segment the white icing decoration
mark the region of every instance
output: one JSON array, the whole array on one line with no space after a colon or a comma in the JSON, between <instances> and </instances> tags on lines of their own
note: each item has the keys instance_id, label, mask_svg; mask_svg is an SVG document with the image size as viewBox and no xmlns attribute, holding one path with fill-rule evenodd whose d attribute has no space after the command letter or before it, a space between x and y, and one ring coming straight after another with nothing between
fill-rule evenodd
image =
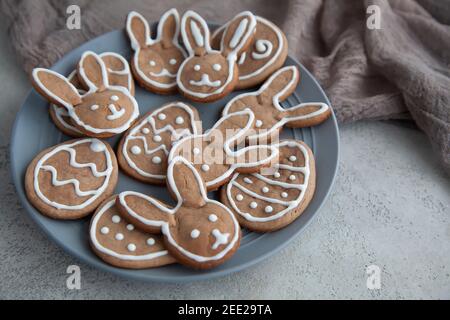
<instances>
[{"instance_id":1,"label":"white icing decoration","mask_svg":"<svg viewBox=\"0 0 450 320\"><path fill-rule=\"evenodd\" d=\"M275 178L280 178L281 176L281 175L278 171L273 174Z\"/></svg>"},{"instance_id":2,"label":"white icing decoration","mask_svg":"<svg viewBox=\"0 0 450 320\"><path fill-rule=\"evenodd\" d=\"M127 230L132 231L133 231L135 227L133 226L135 225L129 224L126 226Z\"/></svg>"},{"instance_id":3,"label":"white icing decoration","mask_svg":"<svg viewBox=\"0 0 450 320\"><path fill-rule=\"evenodd\" d=\"M210 170L210 166L206 164L203 164L201 167L202 170L205 171L205 172Z\"/></svg>"},{"instance_id":4,"label":"white icing decoration","mask_svg":"<svg viewBox=\"0 0 450 320\"><path fill-rule=\"evenodd\" d=\"M273 211L273 207L271 206L266 206L265 209L266 214L267 213L271 213Z\"/></svg>"},{"instance_id":5,"label":"white icing decoration","mask_svg":"<svg viewBox=\"0 0 450 320\"><path fill-rule=\"evenodd\" d=\"M113 95L110 97L111 101L115 101L115 102L119 100L119 97L117 95Z\"/></svg>"},{"instance_id":6,"label":"white icing decoration","mask_svg":"<svg viewBox=\"0 0 450 320\"><path fill-rule=\"evenodd\" d=\"M152 162L155 164L160 164L162 161L160 157L158 156L156 156L152 158Z\"/></svg>"},{"instance_id":7,"label":"white icing decoration","mask_svg":"<svg viewBox=\"0 0 450 320\"><path fill-rule=\"evenodd\" d=\"M120 223L121 219L120 216L116 215L115 215L113 216L112 217L112 222L118 224L116 223Z\"/></svg>"},{"instance_id":8,"label":"white icing decoration","mask_svg":"<svg viewBox=\"0 0 450 320\"><path fill-rule=\"evenodd\" d=\"M135 155L137 155L141 154L142 151L140 147L138 146L134 146L131 148L131 152Z\"/></svg>"},{"instance_id":9,"label":"white icing decoration","mask_svg":"<svg viewBox=\"0 0 450 320\"><path fill-rule=\"evenodd\" d=\"M44 202L49 205L58 209L73 210L79 210L84 208L96 200L107 188L113 169L111 154L101 140L90 138L85 139L80 139L68 144L62 144L55 147L54 149L42 156L35 166L34 173L33 184L36 195ZM57 171L53 166L43 164L54 155L62 151L68 152L70 156L69 165L76 168L89 168L93 176L97 178L104 177L104 181L100 187L94 190L84 191L80 191L80 182L76 179L68 179L63 181L57 180ZM87 200L80 204L76 205L67 205L58 203L50 200L44 195L40 189L38 176L41 169L52 173L52 184L56 186L60 186L68 184L73 184L76 195L80 197L90 196ZM95 164L93 163L78 163L76 160L76 150L72 148L83 143L90 143L90 148L97 152L103 152L106 159L106 167L105 171L99 172Z\"/></svg>"},{"instance_id":10,"label":"white icing decoration","mask_svg":"<svg viewBox=\"0 0 450 320\"><path fill-rule=\"evenodd\" d=\"M204 38L198 26L194 20L191 20L190 23L191 35L192 35L197 46L202 47L205 45L204 40Z\"/></svg>"},{"instance_id":11,"label":"white icing decoration","mask_svg":"<svg viewBox=\"0 0 450 320\"><path fill-rule=\"evenodd\" d=\"M290 175L289 178L289 180L293 181L296 180L296 176L294 175Z\"/></svg>"},{"instance_id":12,"label":"white icing decoration","mask_svg":"<svg viewBox=\"0 0 450 320\"><path fill-rule=\"evenodd\" d=\"M127 249L131 252L134 252L136 249L136 245L132 243L131 243L127 245Z\"/></svg>"},{"instance_id":13,"label":"white icing decoration","mask_svg":"<svg viewBox=\"0 0 450 320\"><path fill-rule=\"evenodd\" d=\"M230 41L229 46L233 49L238 45L240 41L244 36L244 34L249 23L248 19L242 19L239 24L231 40Z\"/></svg>"},{"instance_id":14,"label":"white icing decoration","mask_svg":"<svg viewBox=\"0 0 450 320\"><path fill-rule=\"evenodd\" d=\"M51 107L53 110L56 116L57 122L58 122L64 127L72 131L77 134L82 134L82 132L77 128L70 123L69 123L62 117L70 117L70 116L67 111L64 107L60 107L52 103Z\"/></svg>"},{"instance_id":15,"label":"white icing decoration","mask_svg":"<svg viewBox=\"0 0 450 320\"><path fill-rule=\"evenodd\" d=\"M252 184L253 182L250 178L246 177L242 180L245 180L243 181L249 184Z\"/></svg>"},{"instance_id":16,"label":"white icing decoration","mask_svg":"<svg viewBox=\"0 0 450 320\"><path fill-rule=\"evenodd\" d=\"M196 155L200 154L201 150L199 148L195 147L194 149L193 147L193 154Z\"/></svg>"},{"instance_id":17,"label":"white icing decoration","mask_svg":"<svg viewBox=\"0 0 450 320\"><path fill-rule=\"evenodd\" d=\"M293 155L292 154L289 158L289 161L293 162L297 160L297 157Z\"/></svg>"},{"instance_id":18,"label":"white icing decoration","mask_svg":"<svg viewBox=\"0 0 450 320\"><path fill-rule=\"evenodd\" d=\"M208 74L202 74L201 80L197 81L193 80L190 80L189 83L194 86L203 86L214 87L218 87L221 85L221 81L219 80L211 81Z\"/></svg>"},{"instance_id":19,"label":"white icing decoration","mask_svg":"<svg viewBox=\"0 0 450 320\"><path fill-rule=\"evenodd\" d=\"M150 66L156 66L156 62L154 60L150 60L149 62Z\"/></svg>"},{"instance_id":20,"label":"white icing decoration","mask_svg":"<svg viewBox=\"0 0 450 320\"><path fill-rule=\"evenodd\" d=\"M166 250L157 251L142 255L128 255L122 254L105 247L98 241L96 233L98 222L103 215L111 208L115 205L115 198L105 204L95 215L92 220L90 227L90 235L91 241L94 247L99 251L103 253L121 260L138 261L149 260L164 256L168 254L168 251Z\"/></svg>"},{"instance_id":21,"label":"white icing decoration","mask_svg":"<svg viewBox=\"0 0 450 320\"><path fill-rule=\"evenodd\" d=\"M286 198L288 197L288 193L286 192L282 192L281 195L281 197Z\"/></svg>"},{"instance_id":22,"label":"white icing decoration","mask_svg":"<svg viewBox=\"0 0 450 320\"><path fill-rule=\"evenodd\" d=\"M109 228L105 226L101 228L100 231L101 233L105 235L109 233Z\"/></svg>"},{"instance_id":23,"label":"white icing decoration","mask_svg":"<svg viewBox=\"0 0 450 320\"><path fill-rule=\"evenodd\" d=\"M156 142L161 142L162 141L162 137L160 135L156 135L153 137L153 141Z\"/></svg>"},{"instance_id":24,"label":"white icing decoration","mask_svg":"<svg viewBox=\"0 0 450 320\"><path fill-rule=\"evenodd\" d=\"M208 220L211 222L216 222L218 219L217 215L213 214L211 214L208 216Z\"/></svg>"},{"instance_id":25,"label":"white icing decoration","mask_svg":"<svg viewBox=\"0 0 450 320\"><path fill-rule=\"evenodd\" d=\"M177 60L173 58L169 60L169 62L171 65L175 65L177 62Z\"/></svg>"},{"instance_id":26,"label":"white icing decoration","mask_svg":"<svg viewBox=\"0 0 450 320\"><path fill-rule=\"evenodd\" d=\"M213 69L216 71L220 71L221 69L221 65L217 63L213 65Z\"/></svg>"},{"instance_id":27,"label":"white icing decoration","mask_svg":"<svg viewBox=\"0 0 450 320\"><path fill-rule=\"evenodd\" d=\"M200 233L201 232L197 229L193 229L190 234L191 238L195 239L199 237Z\"/></svg>"},{"instance_id":28,"label":"white icing decoration","mask_svg":"<svg viewBox=\"0 0 450 320\"><path fill-rule=\"evenodd\" d=\"M146 241L147 245L151 246L155 244L155 242L154 238L148 238Z\"/></svg>"},{"instance_id":29,"label":"white icing decoration","mask_svg":"<svg viewBox=\"0 0 450 320\"><path fill-rule=\"evenodd\" d=\"M99 105L95 104L93 105L89 108L93 111L97 110L99 107Z\"/></svg>"},{"instance_id":30,"label":"white icing decoration","mask_svg":"<svg viewBox=\"0 0 450 320\"><path fill-rule=\"evenodd\" d=\"M263 122L260 120L256 120L255 125L258 129L259 128L263 125Z\"/></svg>"},{"instance_id":31,"label":"white icing decoration","mask_svg":"<svg viewBox=\"0 0 450 320\"><path fill-rule=\"evenodd\" d=\"M230 234L228 233L221 233L218 229L214 229L213 231L212 229L212 234L216 239L215 243L212 245L212 249L215 250L221 245L229 243L228 242L228 238Z\"/></svg>"},{"instance_id":32,"label":"white icing decoration","mask_svg":"<svg viewBox=\"0 0 450 320\"><path fill-rule=\"evenodd\" d=\"M123 240L124 239L124 235L122 233L118 233L115 235L115 239L119 241Z\"/></svg>"},{"instance_id":33,"label":"white icing decoration","mask_svg":"<svg viewBox=\"0 0 450 320\"><path fill-rule=\"evenodd\" d=\"M194 66L194 70L197 71L199 71L201 68L201 66L197 64Z\"/></svg>"},{"instance_id":34,"label":"white icing decoration","mask_svg":"<svg viewBox=\"0 0 450 320\"><path fill-rule=\"evenodd\" d=\"M254 202L254 201L250 203L250 207L253 209L257 208L257 206L258 206L256 202Z\"/></svg>"},{"instance_id":35,"label":"white icing decoration","mask_svg":"<svg viewBox=\"0 0 450 320\"><path fill-rule=\"evenodd\" d=\"M238 65L242 65L245 61L246 57L246 52L243 52L240 56L239 60L238 61Z\"/></svg>"},{"instance_id":36,"label":"white icing decoration","mask_svg":"<svg viewBox=\"0 0 450 320\"><path fill-rule=\"evenodd\" d=\"M145 128L142 129L142 133L145 134L149 134L150 133L150 129L145 127Z\"/></svg>"},{"instance_id":37,"label":"white icing decoration","mask_svg":"<svg viewBox=\"0 0 450 320\"><path fill-rule=\"evenodd\" d=\"M241 201L244 199L243 195L242 194L238 194L237 196L236 194L236 200Z\"/></svg>"},{"instance_id":38,"label":"white icing decoration","mask_svg":"<svg viewBox=\"0 0 450 320\"><path fill-rule=\"evenodd\" d=\"M265 193L269 192L269 188L266 186L262 188L262 192Z\"/></svg>"},{"instance_id":39,"label":"white icing decoration","mask_svg":"<svg viewBox=\"0 0 450 320\"><path fill-rule=\"evenodd\" d=\"M161 120L165 120L166 119L166 115L164 113L160 113L159 115L158 113L158 119Z\"/></svg>"},{"instance_id":40,"label":"white icing decoration","mask_svg":"<svg viewBox=\"0 0 450 320\"><path fill-rule=\"evenodd\" d=\"M180 116L178 116L175 120L176 124L183 124L184 122L184 118Z\"/></svg>"},{"instance_id":41,"label":"white icing decoration","mask_svg":"<svg viewBox=\"0 0 450 320\"><path fill-rule=\"evenodd\" d=\"M168 69L164 68L162 68L160 72L149 72L150 75L154 77L166 77L175 78L177 76L175 72L175 74L170 72Z\"/></svg>"},{"instance_id":42,"label":"white icing decoration","mask_svg":"<svg viewBox=\"0 0 450 320\"><path fill-rule=\"evenodd\" d=\"M114 120L121 118L125 113L125 109L123 108L119 108L119 111L114 104L109 104L108 107L112 114L108 115L106 118L111 121Z\"/></svg>"},{"instance_id":43,"label":"white icing decoration","mask_svg":"<svg viewBox=\"0 0 450 320\"><path fill-rule=\"evenodd\" d=\"M273 45L269 40L263 39L258 39L255 43L255 47L256 51L252 52L252 58L256 60L259 60L267 58L271 55L273 49Z\"/></svg>"}]
</instances>

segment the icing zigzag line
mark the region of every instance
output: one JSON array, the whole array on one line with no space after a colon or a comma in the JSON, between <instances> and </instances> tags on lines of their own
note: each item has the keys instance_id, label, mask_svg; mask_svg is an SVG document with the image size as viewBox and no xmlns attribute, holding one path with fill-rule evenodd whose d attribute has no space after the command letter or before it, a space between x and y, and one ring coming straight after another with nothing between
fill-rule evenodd
<instances>
[{"instance_id":1,"label":"icing zigzag line","mask_svg":"<svg viewBox=\"0 0 450 320\"><path fill-rule=\"evenodd\" d=\"M165 153L167 156L169 152L164 144L162 144L157 147L153 149L149 149L147 142L147 140L142 136L131 136L127 139L132 140L142 140L144 145L145 153L146 154L152 154L162 149Z\"/></svg>"},{"instance_id":2,"label":"icing zigzag line","mask_svg":"<svg viewBox=\"0 0 450 320\"><path fill-rule=\"evenodd\" d=\"M107 170L100 172L97 169L96 165L93 163L78 163L76 160L76 151L73 149L69 147L64 147L66 148L61 148L61 151L66 151L69 153L70 157L70 165L76 168L84 168L89 167L95 177L100 177L108 175L108 170Z\"/></svg>"},{"instance_id":3,"label":"icing zigzag line","mask_svg":"<svg viewBox=\"0 0 450 320\"><path fill-rule=\"evenodd\" d=\"M248 194L253 197L261 200L278 204L288 207L289 206L296 201L288 201L290 202L283 201L278 199L265 197L250 190L246 188L240 184L235 181L233 181L232 184L233 185L245 193Z\"/></svg>"}]
</instances>

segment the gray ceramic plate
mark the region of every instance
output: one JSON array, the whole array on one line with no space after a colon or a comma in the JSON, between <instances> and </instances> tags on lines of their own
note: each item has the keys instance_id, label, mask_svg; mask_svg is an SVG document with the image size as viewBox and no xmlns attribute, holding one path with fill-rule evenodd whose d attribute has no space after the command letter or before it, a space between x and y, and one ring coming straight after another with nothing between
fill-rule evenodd
<instances>
[{"instance_id":1,"label":"gray ceramic plate","mask_svg":"<svg viewBox=\"0 0 450 320\"><path fill-rule=\"evenodd\" d=\"M52 122L49 116L47 102L33 90L28 95L17 116L12 133L11 151L12 174L18 194L23 205L32 218L49 237L68 252L82 261L103 270L125 277L149 281L172 282L183 282L206 279L222 276L250 267L273 254L288 244L311 220L318 211L328 195L336 173L338 161L338 126L334 115L320 126L300 130L284 129L282 137L293 137L304 140L312 149L316 157L317 179L315 195L307 210L293 223L280 231L268 234L245 232L240 247L234 256L224 264L212 270L206 271L195 271L179 265L173 265L159 268L142 270L129 270L116 268L106 264L91 251L88 241L88 232L89 218L76 221L59 221L50 219L40 214L26 199L24 187L24 176L28 163L43 149L54 145L70 138L61 133ZM131 54L128 40L122 31L114 31L88 42L68 54L51 68L63 74L68 74L74 67L83 52L89 50L99 53L107 51L117 52L129 58ZM288 58L285 65L298 65L301 73L301 82L296 91L284 104L285 108L301 102L315 101L329 103L328 99L318 84L307 70L292 58ZM154 195L164 200L171 201L165 188L140 183L121 173L116 191L134 190ZM211 127L218 118L225 103L240 92L235 92L227 97L214 103L205 104L193 103L201 115L204 129ZM172 100L187 100L179 96L158 96L136 87L136 97L142 114ZM107 139L113 146L117 145L119 137ZM209 196L217 198L217 194L213 193Z\"/></svg>"}]
</instances>

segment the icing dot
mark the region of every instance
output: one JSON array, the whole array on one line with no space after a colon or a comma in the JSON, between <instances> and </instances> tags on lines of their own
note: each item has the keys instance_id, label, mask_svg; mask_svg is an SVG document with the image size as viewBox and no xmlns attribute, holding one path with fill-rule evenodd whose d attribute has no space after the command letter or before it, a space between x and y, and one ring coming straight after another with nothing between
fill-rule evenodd
<instances>
[{"instance_id":1,"label":"icing dot","mask_svg":"<svg viewBox=\"0 0 450 320\"><path fill-rule=\"evenodd\" d=\"M250 178L246 177L242 180L245 180L243 181L249 184L253 183L252 182L252 180Z\"/></svg>"},{"instance_id":2,"label":"icing dot","mask_svg":"<svg viewBox=\"0 0 450 320\"><path fill-rule=\"evenodd\" d=\"M194 70L197 71L199 71L201 69L200 64L199 66L198 64L194 66Z\"/></svg>"},{"instance_id":3,"label":"icing dot","mask_svg":"<svg viewBox=\"0 0 450 320\"><path fill-rule=\"evenodd\" d=\"M264 123L260 120L256 120L255 126L258 128L260 128L263 124Z\"/></svg>"},{"instance_id":4,"label":"icing dot","mask_svg":"<svg viewBox=\"0 0 450 320\"><path fill-rule=\"evenodd\" d=\"M122 220L121 219L118 215L114 215L112 218L112 222L114 223L118 223Z\"/></svg>"},{"instance_id":5,"label":"icing dot","mask_svg":"<svg viewBox=\"0 0 450 320\"><path fill-rule=\"evenodd\" d=\"M160 113L159 115L158 113L158 119L161 120L165 120L166 119L166 115L164 113Z\"/></svg>"},{"instance_id":6,"label":"icing dot","mask_svg":"<svg viewBox=\"0 0 450 320\"><path fill-rule=\"evenodd\" d=\"M214 214L210 214L208 218L210 222L216 222L218 219L218 217Z\"/></svg>"},{"instance_id":7,"label":"icing dot","mask_svg":"<svg viewBox=\"0 0 450 320\"><path fill-rule=\"evenodd\" d=\"M155 135L153 138L154 141L156 142L160 142L162 139L162 137L158 135Z\"/></svg>"},{"instance_id":8,"label":"icing dot","mask_svg":"<svg viewBox=\"0 0 450 320\"><path fill-rule=\"evenodd\" d=\"M254 209L258 207L256 206L258 206L256 202L251 202L250 205L251 208Z\"/></svg>"},{"instance_id":9,"label":"icing dot","mask_svg":"<svg viewBox=\"0 0 450 320\"><path fill-rule=\"evenodd\" d=\"M296 176L294 175L290 175L289 178L291 181L296 180Z\"/></svg>"},{"instance_id":10,"label":"icing dot","mask_svg":"<svg viewBox=\"0 0 450 320\"><path fill-rule=\"evenodd\" d=\"M297 157L293 155L289 157L289 161L292 161L293 162L297 160Z\"/></svg>"},{"instance_id":11,"label":"icing dot","mask_svg":"<svg viewBox=\"0 0 450 320\"><path fill-rule=\"evenodd\" d=\"M124 235L122 233L118 233L115 235L115 239L119 241L123 240L124 239Z\"/></svg>"},{"instance_id":12,"label":"icing dot","mask_svg":"<svg viewBox=\"0 0 450 320\"><path fill-rule=\"evenodd\" d=\"M190 236L194 239L199 237L200 233L201 232L197 229L193 229L191 232Z\"/></svg>"},{"instance_id":13,"label":"icing dot","mask_svg":"<svg viewBox=\"0 0 450 320\"><path fill-rule=\"evenodd\" d=\"M131 231L134 230L134 225L130 224L129 224L126 226L127 230Z\"/></svg>"},{"instance_id":14,"label":"icing dot","mask_svg":"<svg viewBox=\"0 0 450 320\"><path fill-rule=\"evenodd\" d=\"M269 188L265 186L265 187L262 188L262 192L265 193L269 192Z\"/></svg>"},{"instance_id":15,"label":"icing dot","mask_svg":"<svg viewBox=\"0 0 450 320\"><path fill-rule=\"evenodd\" d=\"M150 66L156 66L156 62L152 60L149 61Z\"/></svg>"},{"instance_id":16,"label":"icing dot","mask_svg":"<svg viewBox=\"0 0 450 320\"><path fill-rule=\"evenodd\" d=\"M158 164L162 162L160 161L162 161L160 157L156 156L152 158L152 162L155 164Z\"/></svg>"},{"instance_id":17,"label":"icing dot","mask_svg":"<svg viewBox=\"0 0 450 320\"><path fill-rule=\"evenodd\" d=\"M271 213L273 210L274 209L270 206L266 206L265 208L265 212L267 213Z\"/></svg>"},{"instance_id":18,"label":"icing dot","mask_svg":"<svg viewBox=\"0 0 450 320\"><path fill-rule=\"evenodd\" d=\"M200 154L200 149L198 148L193 148L193 154L196 155Z\"/></svg>"},{"instance_id":19,"label":"icing dot","mask_svg":"<svg viewBox=\"0 0 450 320\"><path fill-rule=\"evenodd\" d=\"M109 98L113 101L118 101L119 99L120 98L116 95L114 95Z\"/></svg>"},{"instance_id":20,"label":"icing dot","mask_svg":"<svg viewBox=\"0 0 450 320\"><path fill-rule=\"evenodd\" d=\"M95 104L93 105L89 108L93 111L97 110L99 107L99 105Z\"/></svg>"},{"instance_id":21,"label":"icing dot","mask_svg":"<svg viewBox=\"0 0 450 320\"><path fill-rule=\"evenodd\" d=\"M221 69L221 65L217 63L213 65L213 69L216 71L220 71Z\"/></svg>"},{"instance_id":22,"label":"icing dot","mask_svg":"<svg viewBox=\"0 0 450 320\"><path fill-rule=\"evenodd\" d=\"M170 59L169 62L171 65L175 65L177 62L177 60L175 59Z\"/></svg>"},{"instance_id":23,"label":"icing dot","mask_svg":"<svg viewBox=\"0 0 450 320\"><path fill-rule=\"evenodd\" d=\"M136 245L132 243L128 244L127 248L130 252L134 252L136 249Z\"/></svg>"},{"instance_id":24,"label":"icing dot","mask_svg":"<svg viewBox=\"0 0 450 320\"><path fill-rule=\"evenodd\" d=\"M146 241L146 243L150 246L154 245L155 244L155 240L152 238L148 238Z\"/></svg>"},{"instance_id":25,"label":"icing dot","mask_svg":"<svg viewBox=\"0 0 450 320\"><path fill-rule=\"evenodd\" d=\"M146 128L146 127L142 129L142 133L145 134L151 133L150 132L149 128Z\"/></svg>"},{"instance_id":26,"label":"icing dot","mask_svg":"<svg viewBox=\"0 0 450 320\"><path fill-rule=\"evenodd\" d=\"M131 152L136 155L140 154L141 152L141 148L137 146L133 146L131 149Z\"/></svg>"},{"instance_id":27,"label":"icing dot","mask_svg":"<svg viewBox=\"0 0 450 320\"><path fill-rule=\"evenodd\" d=\"M90 149L95 152L101 152L105 150L105 148L106 148L104 143L97 139L93 139L93 140L90 146Z\"/></svg>"},{"instance_id":28,"label":"icing dot","mask_svg":"<svg viewBox=\"0 0 450 320\"><path fill-rule=\"evenodd\" d=\"M183 124L184 122L184 121L183 117L179 116L178 116L175 121L177 125L178 124Z\"/></svg>"},{"instance_id":29,"label":"icing dot","mask_svg":"<svg viewBox=\"0 0 450 320\"><path fill-rule=\"evenodd\" d=\"M105 226L106 227L102 227L100 231L102 234L108 234L109 232L109 228Z\"/></svg>"},{"instance_id":30,"label":"icing dot","mask_svg":"<svg viewBox=\"0 0 450 320\"><path fill-rule=\"evenodd\" d=\"M281 197L286 198L288 197L288 193L286 192L282 192L281 195Z\"/></svg>"},{"instance_id":31,"label":"icing dot","mask_svg":"<svg viewBox=\"0 0 450 320\"><path fill-rule=\"evenodd\" d=\"M238 201L242 201L244 197L243 196L242 194L238 194L236 197L236 198Z\"/></svg>"},{"instance_id":32,"label":"icing dot","mask_svg":"<svg viewBox=\"0 0 450 320\"><path fill-rule=\"evenodd\" d=\"M210 168L209 165L205 164L204 163L201 167L202 170L205 171L209 171Z\"/></svg>"},{"instance_id":33,"label":"icing dot","mask_svg":"<svg viewBox=\"0 0 450 320\"><path fill-rule=\"evenodd\" d=\"M282 175L278 172L276 172L273 174L275 178L278 178Z\"/></svg>"}]
</instances>

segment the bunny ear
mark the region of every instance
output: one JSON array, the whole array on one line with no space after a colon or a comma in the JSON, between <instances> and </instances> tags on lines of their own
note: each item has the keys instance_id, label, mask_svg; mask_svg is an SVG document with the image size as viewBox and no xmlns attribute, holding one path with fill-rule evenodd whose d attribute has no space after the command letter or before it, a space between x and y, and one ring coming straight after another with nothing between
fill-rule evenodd
<instances>
[{"instance_id":1,"label":"bunny ear","mask_svg":"<svg viewBox=\"0 0 450 320\"><path fill-rule=\"evenodd\" d=\"M194 166L181 156L176 156L169 164L167 176L167 181L170 188L175 195L179 203L183 203L183 206L197 208L204 206L207 199L206 188L204 182Z\"/></svg>"},{"instance_id":2,"label":"bunny ear","mask_svg":"<svg viewBox=\"0 0 450 320\"><path fill-rule=\"evenodd\" d=\"M81 97L76 88L70 82L67 78L54 71L42 68L35 68L32 73L32 83L36 90L47 98L51 102L64 107L68 108L81 103Z\"/></svg>"},{"instance_id":3,"label":"bunny ear","mask_svg":"<svg viewBox=\"0 0 450 320\"><path fill-rule=\"evenodd\" d=\"M190 55L194 55L201 56L212 50L211 49L209 40L210 38L210 32L206 22L200 15L193 11L189 9L183 16L181 24L181 32L183 41L186 48Z\"/></svg>"},{"instance_id":4,"label":"bunny ear","mask_svg":"<svg viewBox=\"0 0 450 320\"><path fill-rule=\"evenodd\" d=\"M228 56L233 54L236 58L239 53L248 46L253 36L256 29L256 18L252 13L248 11L244 11L239 14L234 18L230 22L227 26L222 37L221 44L221 50L224 56Z\"/></svg>"},{"instance_id":5,"label":"bunny ear","mask_svg":"<svg viewBox=\"0 0 450 320\"><path fill-rule=\"evenodd\" d=\"M288 66L280 69L271 76L262 86L259 91L259 95L261 100L272 99L270 100L276 99L275 103L285 100L288 96L292 94L297 86L300 78L299 72L296 66Z\"/></svg>"},{"instance_id":6,"label":"bunny ear","mask_svg":"<svg viewBox=\"0 0 450 320\"><path fill-rule=\"evenodd\" d=\"M132 11L127 15L126 30L131 42L132 49L136 51L139 48L145 47L151 42L150 33L150 28L146 19L142 15L137 12Z\"/></svg>"},{"instance_id":7,"label":"bunny ear","mask_svg":"<svg viewBox=\"0 0 450 320\"><path fill-rule=\"evenodd\" d=\"M178 42L178 39L180 27L180 20L178 11L174 7L163 14L158 24L157 38L161 40L164 48L169 47Z\"/></svg>"},{"instance_id":8,"label":"bunny ear","mask_svg":"<svg viewBox=\"0 0 450 320\"><path fill-rule=\"evenodd\" d=\"M316 103L302 103L289 109L285 109L283 113L286 122L286 126L294 128L309 126L313 126L319 124L327 119L331 114L331 108L327 104L323 103Z\"/></svg>"},{"instance_id":9,"label":"bunny ear","mask_svg":"<svg viewBox=\"0 0 450 320\"><path fill-rule=\"evenodd\" d=\"M260 167L268 165L274 163L279 154L278 148L274 146L266 145L256 145L252 146L246 147L234 152L234 160L237 165L237 172L253 172L258 171ZM256 168L253 170L248 170L248 168Z\"/></svg>"},{"instance_id":10,"label":"bunny ear","mask_svg":"<svg viewBox=\"0 0 450 320\"><path fill-rule=\"evenodd\" d=\"M105 65L103 60L95 53L91 51L87 51L83 53L78 66L78 70L79 80L91 91L100 91L104 89L109 85L108 80L108 76L107 69Z\"/></svg>"}]
</instances>

